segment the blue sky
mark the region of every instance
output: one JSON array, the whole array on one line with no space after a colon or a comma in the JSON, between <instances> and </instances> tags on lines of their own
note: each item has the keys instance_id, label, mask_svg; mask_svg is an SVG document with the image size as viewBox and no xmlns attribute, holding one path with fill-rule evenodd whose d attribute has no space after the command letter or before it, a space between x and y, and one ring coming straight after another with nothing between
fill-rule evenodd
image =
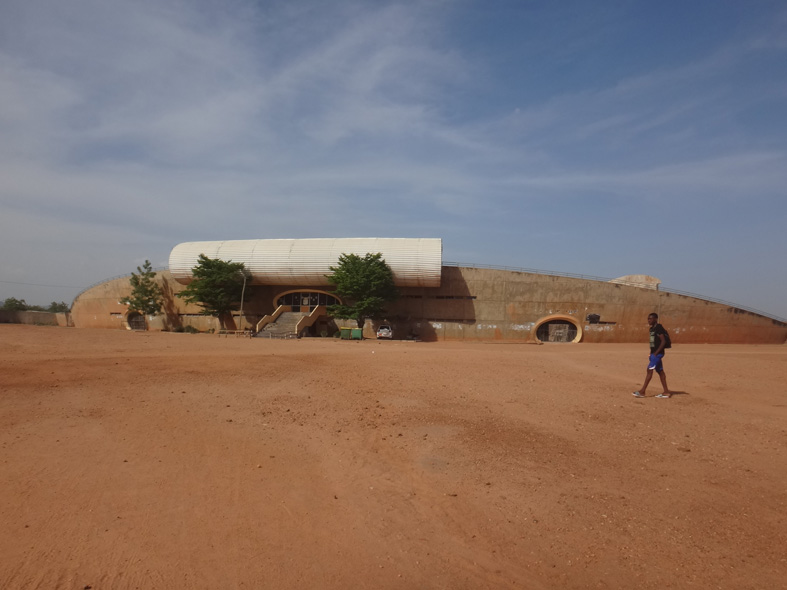
<instances>
[{"instance_id":1,"label":"blue sky","mask_svg":"<svg viewBox=\"0 0 787 590\"><path fill-rule=\"evenodd\" d=\"M668 287L730 301L787 318L787 4L780 1L500 1L442 0L403 2L200 0L3 0L0 15L0 299L14 297L39 304L72 299L83 287L133 270L146 259L165 267L171 247L183 241L261 238L354 237L441 237L446 261L541 269L612 278L633 273L655 275Z\"/></svg>"}]
</instances>

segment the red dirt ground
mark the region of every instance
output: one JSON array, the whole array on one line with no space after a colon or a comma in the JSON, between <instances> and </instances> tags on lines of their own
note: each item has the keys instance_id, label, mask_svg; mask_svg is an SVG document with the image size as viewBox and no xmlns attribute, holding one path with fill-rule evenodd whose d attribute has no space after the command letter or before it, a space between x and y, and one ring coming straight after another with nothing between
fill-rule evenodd
<instances>
[{"instance_id":1,"label":"red dirt ground","mask_svg":"<svg viewBox=\"0 0 787 590\"><path fill-rule=\"evenodd\" d=\"M656 378L643 401L630 395L644 379L647 345L548 345L384 342L323 340L275 341L198 335L0 325L0 587L5 589L300 588L350 589L479 588L784 588L787 574L787 346L675 345L664 360L671 388L681 393L666 401L653 397L661 389Z\"/></svg>"}]
</instances>

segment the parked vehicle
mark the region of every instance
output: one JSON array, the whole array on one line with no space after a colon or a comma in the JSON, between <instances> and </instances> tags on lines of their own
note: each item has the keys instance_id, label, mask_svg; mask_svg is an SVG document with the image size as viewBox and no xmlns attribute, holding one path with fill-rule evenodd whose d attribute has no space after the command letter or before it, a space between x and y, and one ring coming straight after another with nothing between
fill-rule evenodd
<instances>
[{"instance_id":1,"label":"parked vehicle","mask_svg":"<svg viewBox=\"0 0 787 590\"><path fill-rule=\"evenodd\" d=\"M393 334L392 329L389 325L383 324L379 326L376 335L378 339L393 339Z\"/></svg>"}]
</instances>

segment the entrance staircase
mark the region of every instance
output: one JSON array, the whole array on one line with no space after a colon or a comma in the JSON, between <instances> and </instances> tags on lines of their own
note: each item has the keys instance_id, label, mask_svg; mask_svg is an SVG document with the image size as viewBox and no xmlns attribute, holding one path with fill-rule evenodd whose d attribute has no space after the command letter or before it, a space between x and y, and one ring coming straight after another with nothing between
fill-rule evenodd
<instances>
[{"instance_id":1,"label":"entrance staircase","mask_svg":"<svg viewBox=\"0 0 787 590\"><path fill-rule=\"evenodd\" d=\"M257 333L257 337L268 338L297 338L297 324L301 319L310 314L302 312L283 312L274 321L267 324Z\"/></svg>"}]
</instances>

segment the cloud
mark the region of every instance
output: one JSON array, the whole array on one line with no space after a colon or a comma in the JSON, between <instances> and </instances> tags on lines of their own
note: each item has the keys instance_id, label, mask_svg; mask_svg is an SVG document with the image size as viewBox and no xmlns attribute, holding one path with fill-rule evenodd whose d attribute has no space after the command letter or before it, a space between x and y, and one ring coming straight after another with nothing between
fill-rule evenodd
<instances>
[{"instance_id":1,"label":"cloud","mask_svg":"<svg viewBox=\"0 0 787 590\"><path fill-rule=\"evenodd\" d=\"M53 266L36 242L57 237L62 252L104 252L94 267L122 269L131 259L120 250L137 250L132 260L163 259L178 240L349 235L444 235L464 251L489 251L498 245L465 240L470 235L525 241L521 219L547 216L543 204L593 198L640 200L768 200L785 185L785 127L776 116L787 96L782 37L776 24L670 61L616 53L622 43L634 35L631 14L619 8L591 14L580 8L497 7L463 2L281 2L182 0L74 0L70 2L9 0L0 7L0 210L5 221L3 247L25 245L28 267ZM5 255L0 268L20 268ZM604 56L593 71L588 56ZM114 237L125 245L107 247L104 241ZM518 242L499 248L517 252Z\"/></svg>"}]
</instances>

